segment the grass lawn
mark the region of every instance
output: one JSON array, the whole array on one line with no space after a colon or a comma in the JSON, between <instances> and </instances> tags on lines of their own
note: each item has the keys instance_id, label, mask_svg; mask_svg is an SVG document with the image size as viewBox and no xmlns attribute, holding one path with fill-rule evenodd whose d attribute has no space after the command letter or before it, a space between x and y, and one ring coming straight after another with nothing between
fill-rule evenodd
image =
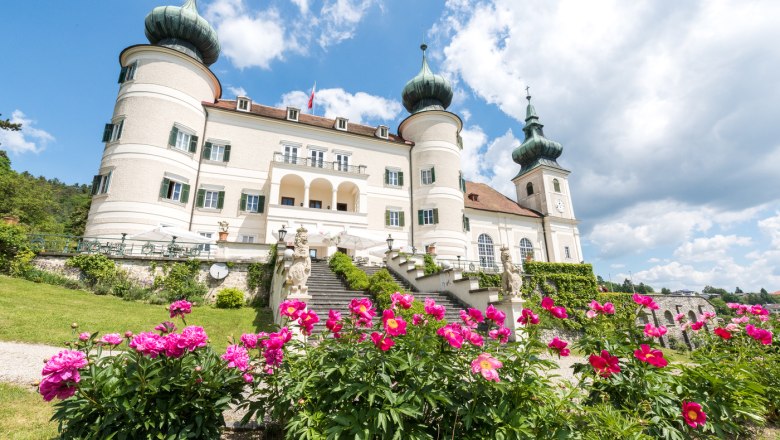
<instances>
[{"instance_id":1,"label":"grass lawn","mask_svg":"<svg viewBox=\"0 0 780 440\"><path fill-rule=\"evenodd\" d=\"M0 275L0 340L44 344L59 346L75 337L70 325L74 322L79 324L78 331L109 333L117 332L121 334L128 330L133 332L152 331L153 327L164 320L169 320L169 316L163 305L151 305L139 302L129 302L113 296L99 296L89 292L68 289ZM227 338L232 335L237 339L242 333L272 330L273 319L269 310L245 307L241 309L219 309L209 306L193 307L193 313L187 316L188 325L203 325L216 351L223 351L227 345ZM181 321L175 323L181 329Z\"/></svg>"},{"instance_id":2,"label":"grass lawn","mask_svg":"<svg viewBox=\"0 0 780 440\"><path fill-rule=\"evenodd\" d=\"M51 439L57 437L57 424L49 421L53 413L52 404L44 401L39 394L31 390L10 384L0 383L0 433L0 438L12 440L32 440Z\"/></svg>"}]
</instances>

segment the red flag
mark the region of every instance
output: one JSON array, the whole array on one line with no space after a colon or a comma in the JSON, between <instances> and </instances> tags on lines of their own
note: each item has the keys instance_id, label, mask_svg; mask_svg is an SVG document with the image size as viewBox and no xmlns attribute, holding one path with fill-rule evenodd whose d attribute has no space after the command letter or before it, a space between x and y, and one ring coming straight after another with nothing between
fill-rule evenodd
<instances>
[{"instance_id":1,"label":"red flag","mask_svg":"<svg viewBox=\"0 0 780 440\"><path fill-rule=\"evenodd\" d=\"M312 110L314 99L316 86L316 82L315 82L310 95L308 102L308 109Z\"/></svg>"}]
</instances>

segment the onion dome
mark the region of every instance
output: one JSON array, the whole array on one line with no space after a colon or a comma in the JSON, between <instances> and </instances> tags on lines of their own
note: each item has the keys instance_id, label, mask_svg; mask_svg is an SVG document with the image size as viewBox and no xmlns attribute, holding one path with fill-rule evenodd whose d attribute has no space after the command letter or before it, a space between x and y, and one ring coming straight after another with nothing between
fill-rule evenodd
<instances>
[{"instance_id":1,"label":"onion dome","mask_svg":"<svg viewBox=\"0 0 780 440\"><path fill-rule=\"evenodd\" d=\"M150 43L167 47L183 52L197 59L208 66L214 63L219 58L220 46L216 31L205 19L198 14L196 0L186 0L183 6L160 6L153 9L145 18L145 34Z\"/></svg>"},{"instance_id":2,"label":"onion dome","mask_svg":"<svg viewBox=\"0 0 780 440\"><path fill-rule=\"evenodd\" d=\"M513 150L512 157L515 162L521 165L521 170L518 176L539 165L546 165L562 169L556 160L562 153L563 148L560 143L548 139L544 136L543 129L543 125L539 123L539 118L536 113L535 109L531 103L531 95L526 96L528 103L524 128L525 138L522 144Z\"/></svg>"},{"instance_id":3,"label":"onion dome","mask_svg":"<svg viewBox=\"0 0 780 440\"><path fill-rule=\"evenodd\" d=\"M403 106L412 114L429 110L445 110L451 103L453 95L452 89L448 81L442 76L433 73L428 65L425 53L428 45L422 44L421 48L423 52L422 67L419 73L405 84L402 94Z\"/></svg>"}]
</instances>

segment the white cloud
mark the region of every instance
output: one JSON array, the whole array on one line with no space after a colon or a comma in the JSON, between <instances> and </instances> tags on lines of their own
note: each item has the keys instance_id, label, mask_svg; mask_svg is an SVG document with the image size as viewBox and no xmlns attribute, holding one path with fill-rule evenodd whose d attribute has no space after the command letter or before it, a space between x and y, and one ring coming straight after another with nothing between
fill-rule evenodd
<instances>
[{"instance_id":1,"label":"white cloud","mask_svg":"<svg viewBox=\"0 0 780 440\"><path fill-rule=\"evenodd\" d=\"M381 121L391 121L401 112L402 106L398 101L368 94L364 92L359 92L352 94L340 88L318 89L315 94L315 113L328 118L343 117L348 118L351 122L366 123ZM293 106L303 109L307 108L310 94L302 91L294 91L284 94L281 98L281 102L277 104L277 107Z\"/></svg>"},{"instance_id":2,"label":"white cloud","mask_svg":"<svg viewBox=\"0 0 780 440\"><path fill-rule=\"evenodd\" d=\"M331 0L325 2L320 12L321 29L321 33L317 40L320 46L324 48L337 44L344 40L349 39L353 37L357 26L364 16L369 8L375 2L372 0Z\"/></svg>"},{"instance_id":3,"label":"white cloud","mask_svg":"<svg viewBox=\"0 0 780 440\"><path fill-rule=\"evenodd\" d=\"M246 90L242 87L227 86L227 89L229 93L235 97L242 96L247 96L247 94Z\"/></svg>"},{"instance_id":4,"label":"white cloud","mask_svg":"<svg viewBox=\"0 0 780 440\"><path fill-rule=\"evenodd\" d=\"M718 261L727 259L729 251L736 246L745 247L753 244L751 237L732 235L725 236L718 234L711 237L700 237L686 243L677 248L674 252L675 258L684 261Z\"/></svg>"},{"instance_id":5,"label":"white cloud","mask_svg":"<svg viewBox=\"0 0 780 440\"><path fill-rule=\"evenodd\" d=\"M0 130L0 148L4 149L13 153L19 154L31 152L37 154L44 150L47 144L55 140L53 136L44 130L35 127L36 121L28 118L22 111L17 109L13 111L12 115L9 119L11 123L19 123L23 125L20 131L16 131Z\"/></svg>"},{"instance_id":6,"label":"white cloud","mask_svg":"<svg viewBox=\"0 0 780 440\"><path fill-rule=\"evenodd\" d=\"M461 170L465 179L470 181L481 182L487 181L482 176L482 170L480 166L482 151L488 139L487 134L478 126L466 126L460 132L463 142L463 149L461 153Z\"/></svg>"},{"instance_id":7,"label":"white cloud","mask_svg":"<svg viewBox=\"0 0 780 440\"><path fill-rule=\"evenodd\" d=\"M770 237L771 241L773 247L780 248L780 212L776 212L776 215L759 221L758 224L759 229L766 235Z\"/></svg>"},{"instance_id":8,"label":"white cloud","mask_svg":"<svg viewBox=\"0 0 780 440\"><path fill-rule=\"evenodd\" d=\"M291 0L299 9L302 15L306 16L309 12L309 0Z\"/></svg>"}]
</instances>

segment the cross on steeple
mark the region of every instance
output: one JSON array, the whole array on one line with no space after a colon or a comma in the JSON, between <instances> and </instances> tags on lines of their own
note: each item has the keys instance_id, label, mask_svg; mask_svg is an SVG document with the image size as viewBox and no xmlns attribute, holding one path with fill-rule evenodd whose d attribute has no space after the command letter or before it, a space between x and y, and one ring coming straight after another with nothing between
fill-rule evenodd
<instances>
[{"instance_id":1,"label":"cross on steeple","mask_svg":"<svg viewBox=\"0 0 780 440\"><path fill-rule=\"evenodd\" d=\"M531 99L530 92L530 86L527 86L526 89L527 95L526 97L529 101L530 103L530 97Z\"/></svg>"}]
</instances>

